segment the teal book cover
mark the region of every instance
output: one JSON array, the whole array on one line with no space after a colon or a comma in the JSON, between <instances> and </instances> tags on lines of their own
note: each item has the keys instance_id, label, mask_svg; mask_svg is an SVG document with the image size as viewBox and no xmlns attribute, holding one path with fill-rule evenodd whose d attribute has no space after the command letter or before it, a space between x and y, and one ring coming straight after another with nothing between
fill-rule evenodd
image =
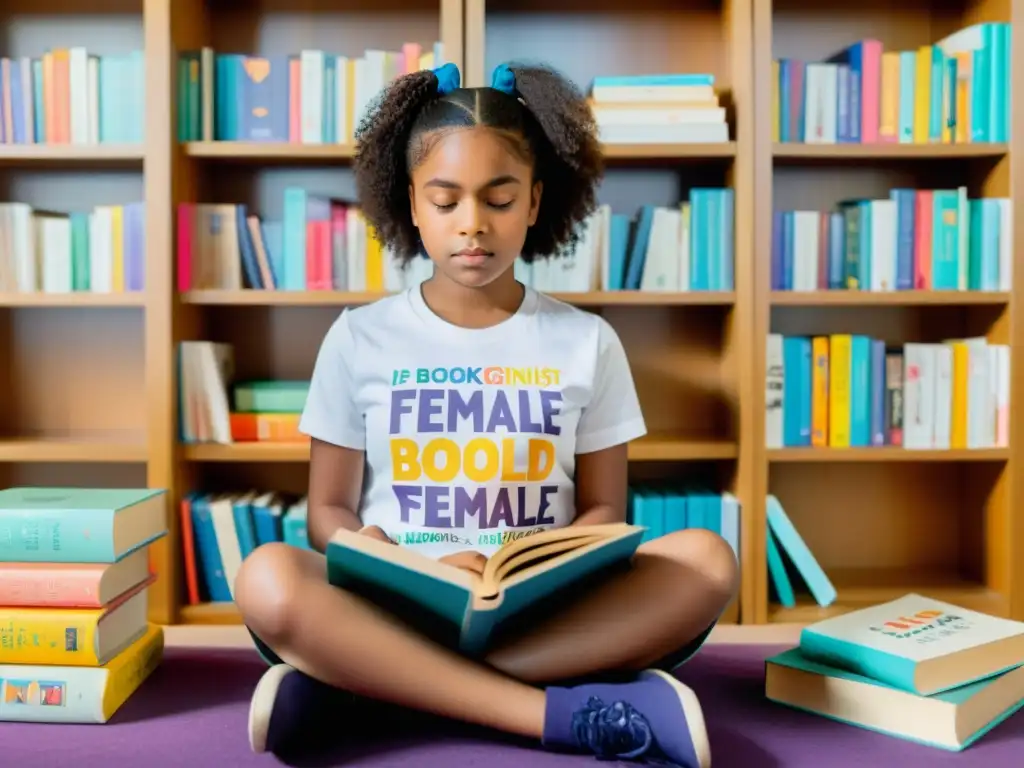
<instances>
[{"instance_id":1,"label":"teal book cover","mask_svg":"<svg viewBox=\"0 0 1024 768\"><path fill-rule=\"evenodd\" d=\"M16 487L0 490L0 562L109 563L116 562L133 551L167 535L167 502L165 490L156 489L130 489Z\"/></svg>"},{"instance_id":2,"label":"teal book cover","mask_svg":"<svg viewBox=\"0 0 1024 768\"><path fill-rule=\"evenodd\" d=\"M1000 673L1024 663L1024 623L969 610L918 594L908 594L901 598L824 620L802 629L799 649L806 656L828 665L848 670L901 690L926 695L947 691Z\"/></svg>"},{"instance_id":3,"label":"teal book cover","mask_svg":"<svg viewBox=\"0 0 1024 768\"><path fill-rule=\"evenodd\" d=\"M482 577L401 547L348 531L340 531L329 541L326 551L328 582L381 606L435 641L469 655L478 655L487 651L513 618L520 619L529 612L554 611L560 600L586 589L591 579L603 576L632 557L647 529L625 523L551 529L509 542L489 558Z\"/></svg>"},{"instance_id":4,"label":"teal book cover","mask_svg":"<svg viewBox=\"0 0 1024 768\"><path fill-rule=\"evenodd\" d=\"M1017 667L1007 672L931 696L923 696L888 686L876 680L808 658L797 647L768 658L766 662L765 696L768 700L846 724L940 749L957 752L964 750L1020 709L1024 701L1024 667Z\"/></svg>"}]
</instances>

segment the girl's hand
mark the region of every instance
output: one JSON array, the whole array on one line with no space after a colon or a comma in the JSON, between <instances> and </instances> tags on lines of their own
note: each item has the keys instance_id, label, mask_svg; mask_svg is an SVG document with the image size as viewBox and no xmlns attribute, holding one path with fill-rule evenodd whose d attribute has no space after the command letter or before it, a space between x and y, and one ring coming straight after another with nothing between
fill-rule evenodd
<instances>
[{"instance_id":1,"label":"girl's hand","mask_svg":"<svg viewBox=\"0 0 1024 768\"><path fill-rule=\"evenodd\" d=\"M477 551L467 550L442 557L438 561L469 571L481 577L488 558Z\"/></svg>"},{"instance_id":2,"label":"girl's hand","mask_svg":"<svg viewBox=\"0 0 1024 768\"><path fill-rule=\"evenodd\" d=\"M394 544L395 542L389 538L385 532L379 526L373 525L365 526L358 531L359 534L390 544Z\"/></svg>"}]
</instances>

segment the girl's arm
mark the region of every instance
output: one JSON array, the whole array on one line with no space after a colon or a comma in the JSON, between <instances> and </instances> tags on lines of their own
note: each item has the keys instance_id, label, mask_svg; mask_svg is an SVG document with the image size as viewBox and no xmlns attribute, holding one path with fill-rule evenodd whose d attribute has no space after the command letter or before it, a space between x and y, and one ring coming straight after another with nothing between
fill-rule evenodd
<instances>
[{"instance_id":1,"label":"girl's arm","mask_svg":"<svg viewBox=\"0 0 1024 768\"><path fill-rule=\"evenodd\" d=\"M307 525L310 544L317 551L324 552L330 537L340 528L357 531L363 526L357 513L362 489L364 451L339 446L314 438L311 442L310 473L308 499Z\"/></svg>"},{"instance_id":2,"label":"girl's arm","mask_svg":"<svg viewBox=\"0 0 1024 768\"><path fill-rule=\"evenodd\" d=\"M585 454L577 454L575 468L575 490L577 515L571 525L591 525L626 521L628 471L627 444L622 444Z\"/></svg>"}]
</instances>

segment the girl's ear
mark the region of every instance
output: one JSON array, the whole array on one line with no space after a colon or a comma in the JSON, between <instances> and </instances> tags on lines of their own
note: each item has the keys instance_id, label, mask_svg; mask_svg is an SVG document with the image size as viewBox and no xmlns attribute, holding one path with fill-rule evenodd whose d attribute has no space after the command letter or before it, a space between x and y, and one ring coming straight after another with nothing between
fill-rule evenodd
<instances>
[{"instance_id":1,"label":"girl's ear","mask_svg":"<svg viewBox=\"0 0 1024 768\"><path fill-rule=\"evenodd\" d=\"M533 226L536 222L539 213L539 209L543 188L543 183L538 181L533 184L531 191L531 205L529 213L529 226Z\"/></svg>"},{"instance_id":2,"label":"girl's ear","mask_svg":"<svg viewBox=\"0 0 1024 768\"><path fill-rule=\"evenodd\" d=\"M415 197L413 185L411 183L408 189L411 215L413 226L418 227L416 212Z\"/></svg>"}]
</instances>

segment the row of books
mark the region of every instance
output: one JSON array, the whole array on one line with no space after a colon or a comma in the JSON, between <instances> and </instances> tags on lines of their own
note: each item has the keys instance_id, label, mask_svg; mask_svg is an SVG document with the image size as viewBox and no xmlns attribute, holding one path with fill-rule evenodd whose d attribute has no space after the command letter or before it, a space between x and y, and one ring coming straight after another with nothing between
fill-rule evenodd
<instances>
[{"instance_id":1,"label":"row of books","mask_svg":"<svg viewBox=\"0 0 1024 768\"><path fill-rule=\"evenodd\" d=\"M733 549L738 561L740 557L740 503L732 493L718 493L706 487L693 487L675 482L667 483L648 482L632 484L628 488L627 522L648 528L643 537L645 542L679 530L694 529L709 530L723 537Z\"/></svg>"},{"instance_id":2,"label":"row of books","mask_svg":"<svg viewBox=\"0 0 1024 768\"><path fill-rule=\"evenodd\" d=\"M802 628L797 645L767 658L765 668L765 695L768 700L799 711L945 751L960 752L983 738L991 729L1020 710L1024 702L1024 622L975 611L922 594L910 593L898 598L818 621ZM980 756L971 762L981 766L989 762Z\"/></svg>"},{"instance_id":3,"label":"row of books","mask_svg":"<svg viewBox=\"0 0 1024 768\"><path fill-rule=\"evenodd\" d=\"M237 492L214 493L194 492L186 495L179 508L182 540L186 602L191 605L209 602L232 602L234 598L234 582L242 562L256 547L269 542L282 542L301 548L310 548L306 520L307 498L302 496L250 490Z\"/></svg>"},{"instance_id":4,"label":"row of books","mask_svg":"<svg viewBox=\"0 0 1024 768\"><path fill-rule=\"evenodd\" d=\"M409 41L398 51L366 49L362 56L350 57L308 48L293 54L263 56L215 51L211 46L181 53L178 60L178 137L180 141L216 141L283 142L301 144L353 144L355 130L371 102L392 80L403 74L433 68L445 63L444 45L438 41L429 46Z\"/></svg>"},{"instance_id":5,"label":"row of books","mask_svg":"<svg viewBox=\"0 0 1024 768\"><path fill-rule=\"evenodd\" d=\"M120 54L98 55L81 46L48 49L39 57L0 58L0 144L58 144L91 145L111 143L136 144L143 142L145 105L143 52L138 50Z\"/></svg>"},{"instance_id":6,"label":"row of books","mask_svg":"<svg viewBox=\"0 0 1024 768\"><path fill-rule=\"evenodd\" d=\"M147 489L33 488L0 489L0 529L5 530L0 556L0 721L105 723L136 691L163 659L163 628L148 623L148 590L157 577L150 571L149 546L167 534L167 497L164 491Z\"/></svg>"},{"instance_id":7,"label":"row of books","mask_svg":"<svg viewBox=\"0 0 1024 768\"><path fill-rule=\"evenodd\" d=\"M836 448L876 446L900 446L910 449L980 449L1009 446L1010 375L1009 345L991 344L984 338L955 339L938 343L907 343L897 346L863 335L838 334L809 337L769 334L767 343L766 438L768 448L807 446Z\"/></svg>"},{"instance_id":8,"label":"row of books","mask_svg":"<svg viewBox=\"0 0 1024 768\"><path fill-rule=\"evenodd\" d=\"M773 139L777 142L816 143L887 143L932 144L1006 142L1009 136L1010 29L1009 23L980 23L960 29L933 44L909 50L886 51L881 40L863 39L819 63L784 57L773 62Z\"/></svg>"},{"instance_id":9,"label":"row of books","mask_svg":"<svg viewBox=\"0 0 1024 768\"><path fill-rule=\"evenodd\" d=\"M714 86L714 76L709 73L671 73L662 75L600 76L593 79L589 91L589 103L597 125L601 141L608 144L632 144L717 143L730 141L725 107L721 105Z\"/></svg>"},{"instance_id":10,"label":"row of books","mask_svg":"<svg viewBox=\"0 0 1024 768\"><path fill-rule=\"evenodd\" d=\"M844 289L872 291L933 290L1010 291L1013 260L1013 224L1011 200L997 197L969 199L965 187L954 189L893 189L885 199L853 199L840 202L835 211L804 210L775 212L773 222L771 289L805 291Z\"/></svg>"},{"instance_id":11,"label":"row of books","mask_svg":"<svg viewBox=\"0 0 1024 768\"><path fill-rule=\"evenodd\" d=\"M264 219L241 204L181 203L177 215L177 283L180 291L203 289L398 291L418 284L432 275L432 262L418 257L406 268L378 241L357 204L291 186L284 190L281 221ZM676 207L645 205L633 216L615 212L605 203L582 224L578 246L556 259L538 259L532 264L517 262L518 278L540 290L574 292L595 290L732 291L734 254L734 197L732 188L692 188L688 199Z\"/></svg>"},{"instance_id":12,"label":"row of books","mask_svg":"<svg viewBox=\"0 0 1024 768\"><path fill-rule=\"evenodd\" d=\"M24 293L63 293L74 292L117 293L143 290L145 267L145 226L144 203L134 202L121 205L98 205L90 211L60 212L34 208L27 203L0 203L0 253L0 291Z\"/></svg>"}]
</instances>

